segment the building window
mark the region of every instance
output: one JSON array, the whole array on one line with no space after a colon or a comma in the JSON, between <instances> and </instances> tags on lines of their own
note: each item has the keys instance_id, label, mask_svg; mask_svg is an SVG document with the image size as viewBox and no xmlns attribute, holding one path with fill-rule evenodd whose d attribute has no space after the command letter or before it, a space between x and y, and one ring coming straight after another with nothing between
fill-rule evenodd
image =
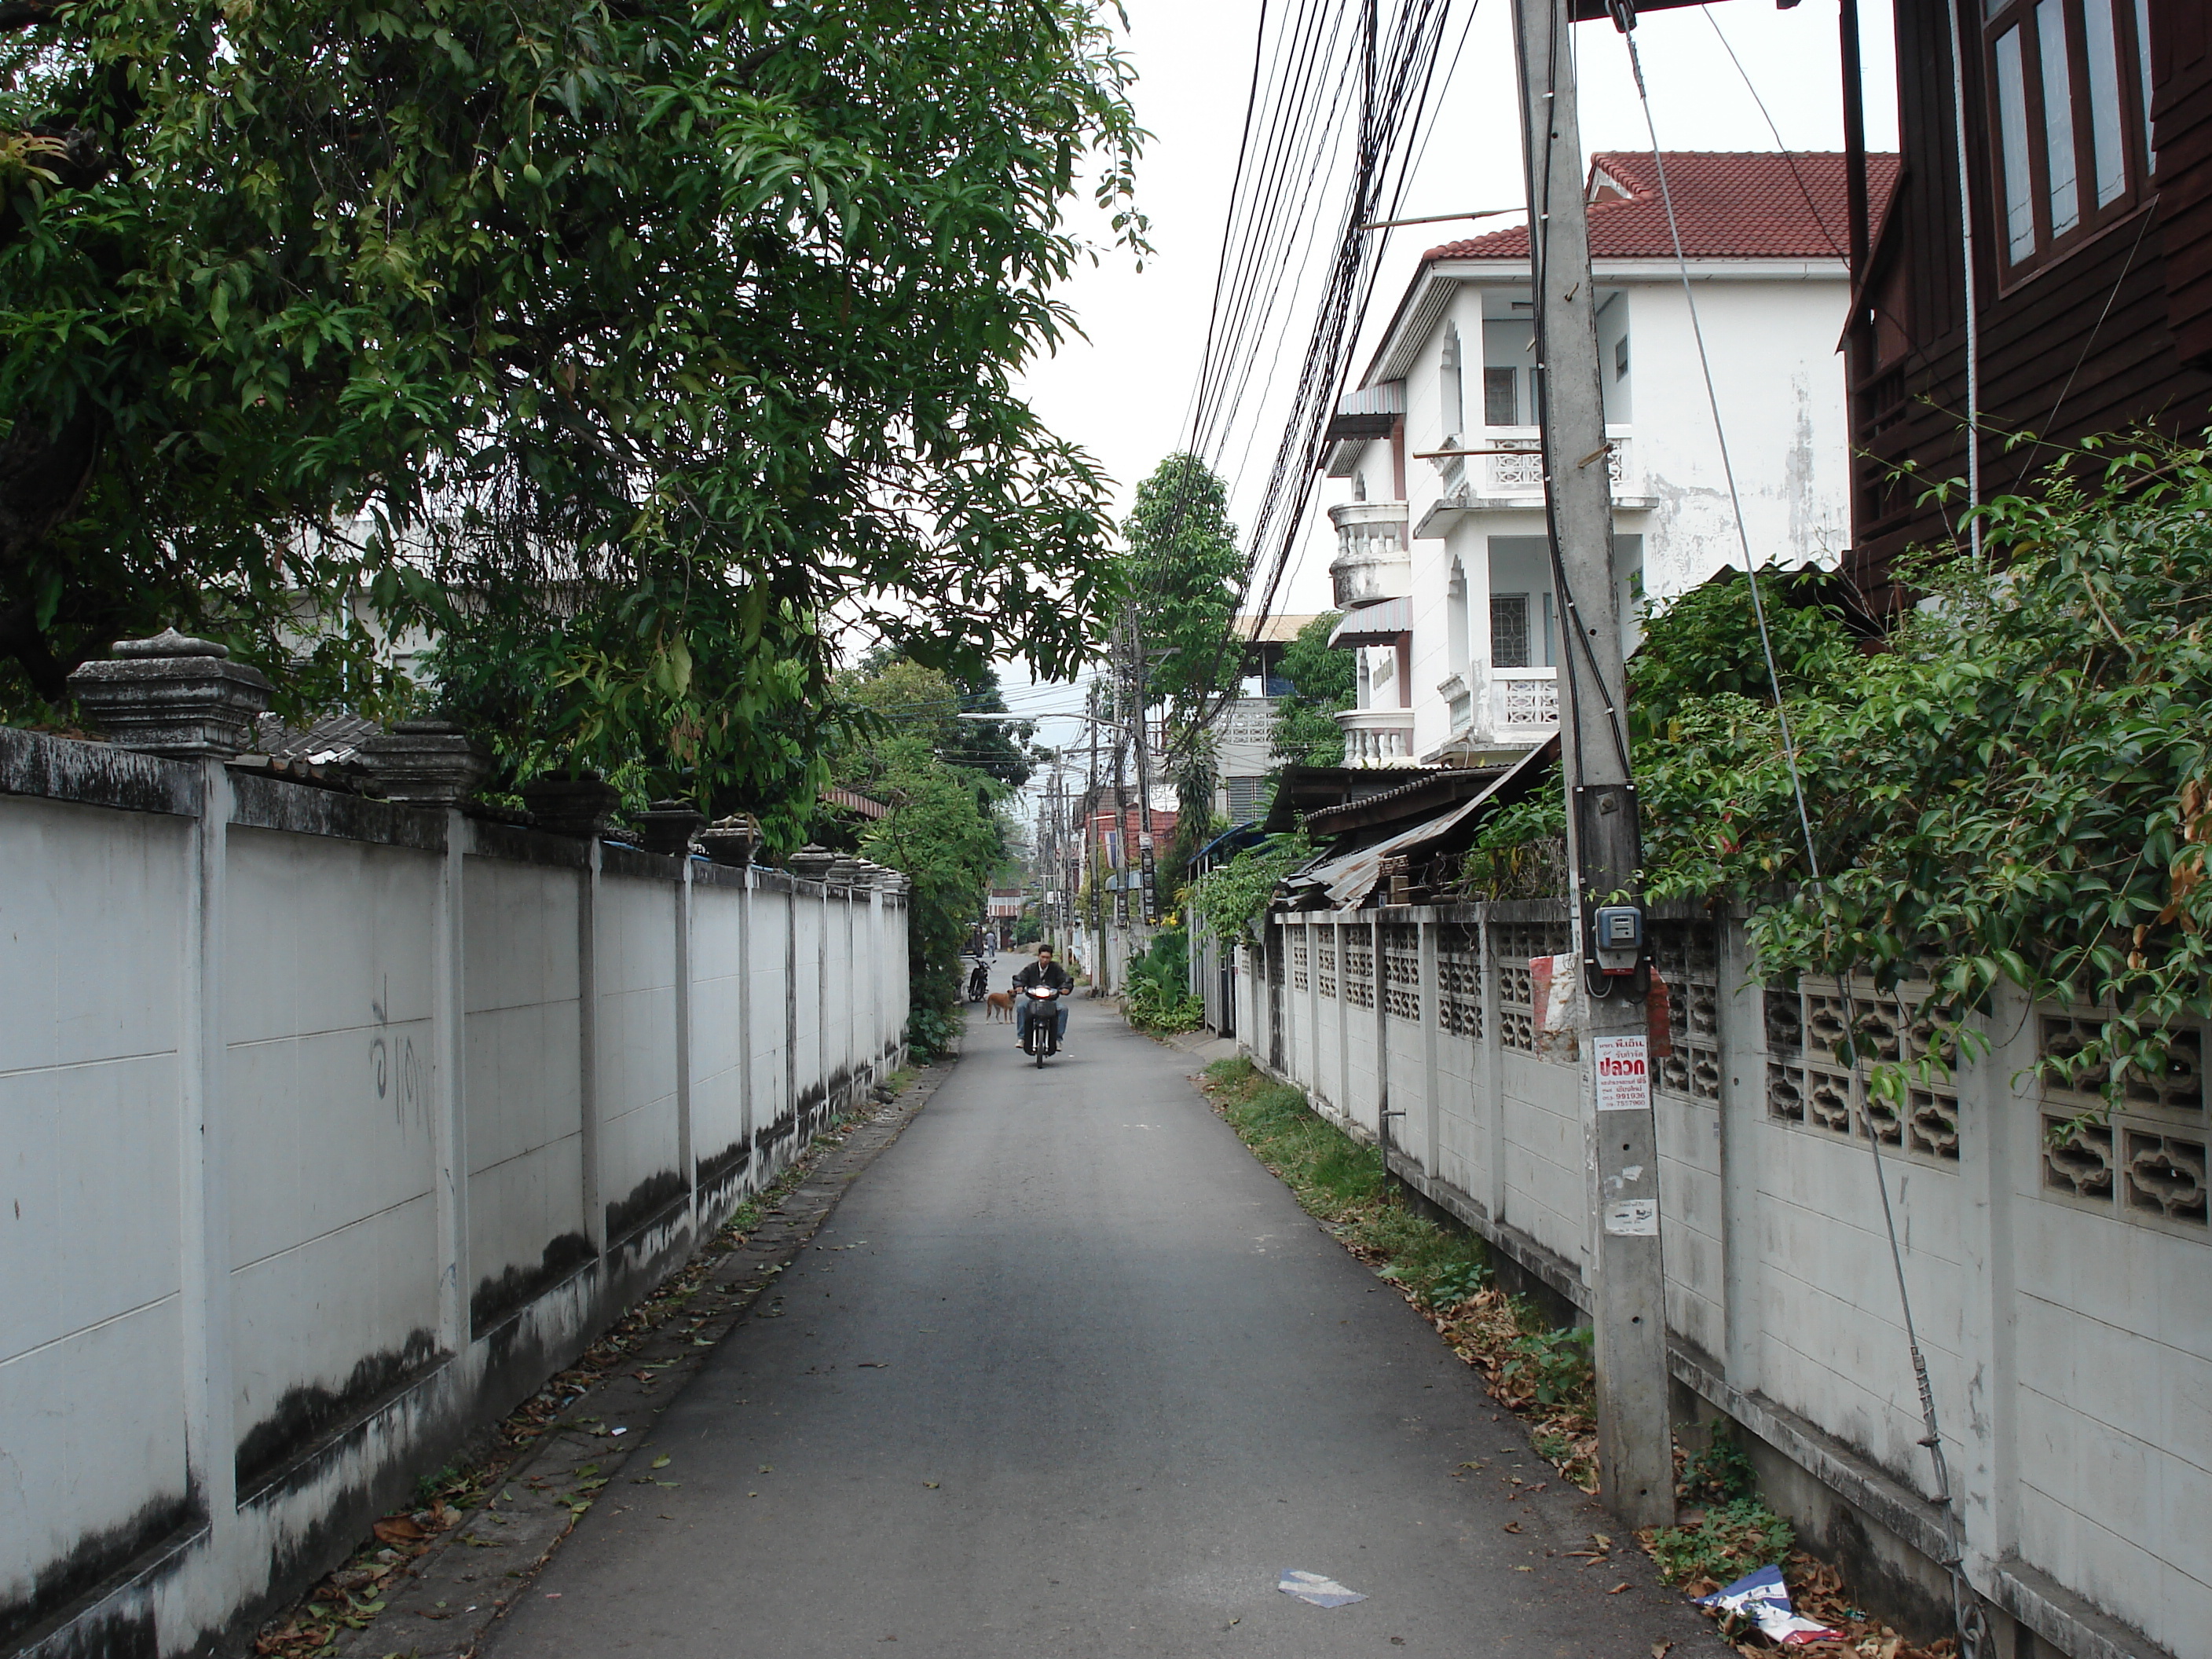
<instances>
[{"instance_id":1,"label":"building window","mask_svg":"<svg viewBox=\"0 0 2212 1659\"><path fill-rule=\"evenodd\" d=\"M1518 425L1517 370L1510 368L1485 368L1484 374L1485 423L1491 427L1510 427Z\"/></svg>"},{"instance_id":2,"label":"building window","mask_svg":"<svg viewBox=\"0 0 2212 1659\"><path fill-rule=\"evenodd\" d=\"M2147 0L1985 0L1984 41L1994 106L1991 113L2007 261L2014 269L2027 269L2057 257L2136 206L2146 194L2155 160L2149 143Z\"/></svg>"},{"instance_id":3,"label":"building window","mask_svg":"<svg viewBox=\"0 0 2212 1659\"><path fill-rule=\"evenodd\" d=\"M1447 444L1455 442L1465 429L1464 410L1464 384L1460 338L1455 326L1448 326L1445 331L1439 372L1439 387L1443 433Z\"/></svg>"},{"instance_id":4,"label":"building window","mask_svg":"<svg viewBox=\"0 0 2212 1659\"><path fill-rule=\"evenodd\" d=\"M1493 593L1491 601L1491 631L1492 665L1496 668L1524 668L1530 665L1529 596L1526 593Z\"/></svg>"}]
</instances>

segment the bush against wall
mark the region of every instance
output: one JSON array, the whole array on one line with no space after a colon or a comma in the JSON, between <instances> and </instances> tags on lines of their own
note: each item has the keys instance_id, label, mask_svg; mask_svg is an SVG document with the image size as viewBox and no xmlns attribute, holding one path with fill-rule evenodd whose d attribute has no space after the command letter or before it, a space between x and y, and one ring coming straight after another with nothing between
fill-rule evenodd
<instances>
[{"instance_id":1,"label":"bush against wall","mask_svg":"<svg viewBox=\"0 0 2212 1659\"><path fill-rule=\"evenodd\" d=\"M2164 1069L2163 1029L2179 1018L2212 1017L2212 453L2148 444L2084 454L2039 497L2002 497L1983 509L1986 561L1925 558L1904 572L1928 597L1875 656L1860 655L1832 618L1791 611L1764 580L1784 670L1780 705L1745 656L1755 635L1745 583L1687 597L1654 616L1632 677L1650 890L1655 895L1729 896L1751 904L1750 940L1762 975L1869 973L1881 983L1928 982L1917 1017L1948 1024L1983 1011L2005 981L2037 1000L2105 1009L2102 1033L2063 1066L2118 1091L2130 1065L2154 1077ZM1793 754L1820 864L1809 868L1790 772Z\"/></svg>"},{"instance_id":2,"label":"bush against wall","mask_svg":"<svg viewBox=\"0 0 2212 1659\"><path fill-rule=\"evenodd\" d=\"M1279 884L1286 874L1313 859L1314 848L1302 830L1269 836L1203 874L1188 890L1187 904L1203 916L1208 927L1225 939L1244 934L1249 923L1264 913Z\"/></svg>"},{"instance_id":3,"label":"bush against wall","mask_svg":"<svg viewBox=\"0 0 2212 1659\"><path fill-rule=\"evenodd\" d=\"M888 806L884 817L866 823L855 835L857 851L909 877L908 945L912 1042L935 1054L950 1045L965 973L960 952L983 913L991 881L1008 860L1008 839L1000 805L1012 792L989 771L960 763L969 758L1003 759L994 751L972 748L969 726L956 719L966 694L945 675L903 659L891 659L866 672L842 675L835 688L845 735L829 765L835 781Z\"/></svg>"}]
</instances>

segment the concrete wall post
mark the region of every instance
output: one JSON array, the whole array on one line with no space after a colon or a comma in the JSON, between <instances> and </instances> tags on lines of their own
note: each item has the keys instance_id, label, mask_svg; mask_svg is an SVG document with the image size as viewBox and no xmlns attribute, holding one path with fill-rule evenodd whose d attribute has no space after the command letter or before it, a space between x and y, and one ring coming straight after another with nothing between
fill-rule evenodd
<instances>
[{"instance_id":1,"label":"concrete wall post","mask_svg":"<svg viewBox=\"0 0 2212 1659\"><path fill-rule=\"evenodd\" d=\"M1760 1344L1765 1314L1762 1261L1757 1225L1766 1087L1766 1047L1763 987L1747 982L1747 946L1741 928L1729 921L1718 928L1716 1007L1721 1075L1718 1115L1723 1329L1726 1352L1721 1357L1729 1384L1748 1394L1760 1388Z\"/></svg>"},{"instance_id":2,"label":"concrete wall post","mask_svg":"<svg viewBox=\"0 0 2212 1659\"><path fill-rule=\"evenodd\" d=\"M219 1564L231 1561L237 1528L236 1438L230 1297L229 1198L224 1154L227 1034L222 992L228 897L228 832L234 798L222 757L203 759L203 812L189 841L188 903L181 969L180 1036L182 1221L180 1272L188 1465L207 1529L209 1554ZM229 1607L237 1575L235 1568L197 1580L191 1621L204 1628L218 1626Z\"/></svg>"},{"instance_id":3,"label":"concrete wall post","mask_svg":"<svg viewBox=\"0 0 2212 1659\"><path fill-rule=\"evenodd\" d=\"M579 975L578 995L581 1155L586 1233L595 1253L604 1257L608 1243L603 1176L602 1096L599 1079L597 913L601 875L601 844L595 837L587 843L586 866L579 878Z\"/></svg>"},{"instance_id":4,"label":"concrete wall post","mask_svg":"<svg viewBox=\"0 0 2212 1659\"><path fill-rule=\"evenodd\" d=\"M674 970L674 1021L677 1058L675 1076L678 1168L687 1194L687 1215L692 1236L697 1237L701 1221L693 1116L692 1025L694 998L691 956L691 933L694 914L691 860L687 854L679 854L680 875L672 891Z\"/></svg>"},{"instance_id":5,"label":"concrete wall post","mask_svg":"<svg viewBox=\"0 0 2212 1659\"><path fill-rule=\"evenodd\" d=\"M471 826L457 806L446 810L446 851L437 897L432 945L432 1063L439 1280L438 1312L441 1348L450 1356L466 1353L471 1339L470 1307L471 1273L468 1211L470 1174L466 1101L465 882Z\"/></svg>"}]
</instances>

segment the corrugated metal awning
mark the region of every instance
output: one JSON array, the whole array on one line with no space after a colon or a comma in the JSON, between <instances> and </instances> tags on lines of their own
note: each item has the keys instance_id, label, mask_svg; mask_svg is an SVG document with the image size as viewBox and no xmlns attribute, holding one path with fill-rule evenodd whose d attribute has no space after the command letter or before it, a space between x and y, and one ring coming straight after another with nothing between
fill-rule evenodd
<instances>
[{"instance_id":1,"label":"corrugated metal awning","mask_svg":"<svg viewBox=\"0 0 2212 1659\"><path fill-rule=\"evenodd\" d=\"M1348 611L1331 633L1329 642L1331 647L1393 644L1412 630L1412 610L1410 599L1387 599Z\"/></svg>"}]
</instances>

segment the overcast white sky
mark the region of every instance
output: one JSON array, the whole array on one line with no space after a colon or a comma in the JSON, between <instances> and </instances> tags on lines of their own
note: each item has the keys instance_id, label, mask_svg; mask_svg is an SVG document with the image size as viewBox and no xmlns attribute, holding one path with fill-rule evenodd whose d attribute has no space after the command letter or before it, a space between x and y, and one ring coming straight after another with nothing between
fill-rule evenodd
<instances>
[{"instance_id":1,"label":"overcast white sky","mask_svg":"<svg viewBox=\"0 0 2212 1659\"><path fill-rule=\"evenodd\" d=\"M1133 94L1140 122L1154 135L1137 173L1140 204L1151 218L1156 252L1139 273L1126 253L1112 253L1062 289L1088 336L1034 368L1025 389L1049 427L1091 451L1116 480L1125 508L1137 482L1183 441L1182 426L1203 345L1259 15L1258 0L1127 0L1127 51L1140 76ZM1837 0L1809 0L1785 12L1765 0L1729 0L1644 15L1637 31L1661 143L1670 150L1838 150L1843 143ZM1416 215L1518 206L1523 202L1509 7L1499 0L1479 5L1401 213ZM1650 148L1624 46L1608 22L1577 27L1582 129L1586 150ZM1512 221L1393 230L1358 360L1362 362L1428 246ZM1862 8L1869 146L1895 147L1894 63L1885 6ZM1280 428L1273 406L1223 456L1239 526L1248 522ZM1328 539L1309 530L1278 610L1295 613L1327 608ZM1080 691L1009 685L1017 708L1080 708ZM1779 131L1780 145L1721 42L1724 33ZM1280 380L1296 374L1303 328L1285 342ZM1336 195L1314 204L1316 218L1334 228L1342 204ZM1073 743L1079 726L1055 721L1041 736ZM1455 9L1445 56L1467 13Z\"/></svg>"}]
</instances>

